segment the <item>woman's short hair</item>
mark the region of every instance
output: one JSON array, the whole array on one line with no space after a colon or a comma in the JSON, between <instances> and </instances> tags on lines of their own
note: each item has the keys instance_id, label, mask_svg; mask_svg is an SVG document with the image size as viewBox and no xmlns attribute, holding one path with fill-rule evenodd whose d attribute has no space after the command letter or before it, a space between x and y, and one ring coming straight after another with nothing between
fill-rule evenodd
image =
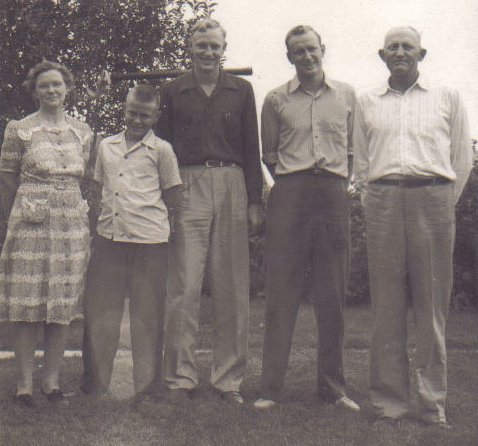
<instances>
[{"instance_id":1,"label":"woman's short hair","mask_svg":"<svg viewBox=\"0 0 478 446\"><path fill-rule=\"evenodd\" d=\"M57 71L61 74L66 86L71 91L74 87L74 78L72 73L64 65L59 63L46 60L41 61L43 62L38 63L30 69L24 82L23 81L23 85L31 94L35 91L37 79L39 75L45 72L53 70Z\"/></svg>"}]
</instances>

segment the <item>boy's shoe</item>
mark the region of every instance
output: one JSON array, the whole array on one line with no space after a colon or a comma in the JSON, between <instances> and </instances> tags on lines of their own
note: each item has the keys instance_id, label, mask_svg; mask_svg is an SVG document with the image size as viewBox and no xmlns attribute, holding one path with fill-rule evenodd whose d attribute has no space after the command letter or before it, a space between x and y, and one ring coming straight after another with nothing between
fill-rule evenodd
<instances>
[{"instance_id":1,"label":"boy's shoe","mask_svg":"<svg viewBox=\"0 0 478 446\"><path fill-rule=\"evenodd\" d=\"M244 404L244 400L241 394L237 391L227 391L221 393L221 398L227 402L231 403L232 404L240 405Z\"/></svg>"},{"instance_id":2,"label":"boy's shoe","mask_svg":"<svg viewBox=\"0 0 478 446\"><path fill-rule=\"evenodd\" d=\"M270 399L264 398L259 398L253 403L253 407L256 409L263 410L267 410L272 408L278 404L274 401Z\"/></svg>"}]
</instances>

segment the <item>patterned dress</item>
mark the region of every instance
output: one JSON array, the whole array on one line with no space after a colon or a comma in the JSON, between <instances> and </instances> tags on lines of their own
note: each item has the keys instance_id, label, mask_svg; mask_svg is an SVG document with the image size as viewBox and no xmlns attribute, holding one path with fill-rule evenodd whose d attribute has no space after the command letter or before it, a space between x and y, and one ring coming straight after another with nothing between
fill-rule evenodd
<instances>
[{"instance_id":1,"label":"patterned dress","mask_svg":"<svg viewBox=\"0 0 478 446\"><path fill-rule=\"evenodd\" d=\"M69 117L65 117L67 126L60 129L49 129L43 126L37 112L19 121L12 121L8 123L0 156L0 171L18 174L20 183L8 222L7 233L0 259L0 321L19 321L67 324L81 313L82 299L89 252L89 230L87 214L88 207L80 192L79 182L84 173L88 159L92 133L89 126Z\"/></svg>"}]
</instances>

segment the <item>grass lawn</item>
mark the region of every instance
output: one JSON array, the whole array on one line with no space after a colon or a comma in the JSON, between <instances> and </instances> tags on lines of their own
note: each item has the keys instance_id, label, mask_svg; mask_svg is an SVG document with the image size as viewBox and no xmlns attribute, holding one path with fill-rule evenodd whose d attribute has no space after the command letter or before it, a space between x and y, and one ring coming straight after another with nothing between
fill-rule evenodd
<instances>
[{"instance_id":1,"label":"grass lawn","mask_svg":"<svg viewBox=\"0 0 478 446\"><path fill-rule=\"evenodd\" d=\"M201 374L201 384L195 399L185 405L160 404L149 410L135 411L127 399L132 393L131 363L129 356L122 355L117 361L110 396L103 400L95 400L85 396L80 392L70 398L68 406L57 407L49 404L37 391L34 396L38 409L23 409L15 405L11 399L14 392L15 371L12 359L0 361L0 445L46 445L50 446L77 445L293 445L434 446L454 445L473 446L478 445L478 384L477 313L451 313L448 336L449 358L449 392L447 414L454 428L447 432L435 427L424 427L412 420L404 422L400 428L373 425L366 414L356 415L340 412L333 407L318 402L314 396L315 382L315 352L316 332L312 309L305 304L301 310L297 323L285 392L286 402L269 411L259 412L253 409L251 403L258 396L263 334L262 321L264 304L261 299L251 302L250 349L248 368L242 391L248 403L242 408L223 403L208 385L210 337L212 332L206 304L202 317L203 325L197 359ZM368 309L364 307L347 308L346 327L345 371L350 395L366 407L368 374L368 349L371 321ZM81 372L81 358L65 359L62 377L64 390L76 392ZM81 337L81 326L72 331L71 347L78 347ZM0 329L3 345L10 344L4 328ZM35 376L37 387L40 376L39 371ZM413 329L410 348L413 353ZM127 341L123 341L123 347L127 347Z\"/></svg>"}]
</instances>

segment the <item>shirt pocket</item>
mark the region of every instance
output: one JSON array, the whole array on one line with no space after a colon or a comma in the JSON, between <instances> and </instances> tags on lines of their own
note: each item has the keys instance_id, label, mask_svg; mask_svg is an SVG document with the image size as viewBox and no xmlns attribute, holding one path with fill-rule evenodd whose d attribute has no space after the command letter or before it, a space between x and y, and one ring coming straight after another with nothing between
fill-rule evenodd
<instances>
[{"instance_id":1,"label":"shirt pocket","mask_svg":"<svg viewBox=\"0 0 478 446\"><path fill-rule=\"evenodd\" d=\"M200 137L201 133L201 123L199 117L191 115L186 116L182 116L177 118L178 125L175 128L174 141L180 140L191 143L197 142Z\"/></svg>"},{"instance_id":2,"label":"shirt pocket","mask_svg":"<svg viewBox=\"0 0 478 446\"><path fill-rule=\"evenodd\" d=\"M235 141L240 139L240 116L238 112L234 111L226 111L221 114L221 119L222 123L225 133L226 140L231 141Z\"/></svg>"},{"instance_id":3,"label":"shirt pocket","mask_svg":"<svg viewBox=\"0 0 478 446\"><path fill-rule=\"evenodd\" d=\"M346 117L342 119L330 117L326 117L320 121L320 129L323 136L323 140L329 141L334 145L346 149L348 140L347 135L347 122Z\"/></svg>"}]
</instances>

